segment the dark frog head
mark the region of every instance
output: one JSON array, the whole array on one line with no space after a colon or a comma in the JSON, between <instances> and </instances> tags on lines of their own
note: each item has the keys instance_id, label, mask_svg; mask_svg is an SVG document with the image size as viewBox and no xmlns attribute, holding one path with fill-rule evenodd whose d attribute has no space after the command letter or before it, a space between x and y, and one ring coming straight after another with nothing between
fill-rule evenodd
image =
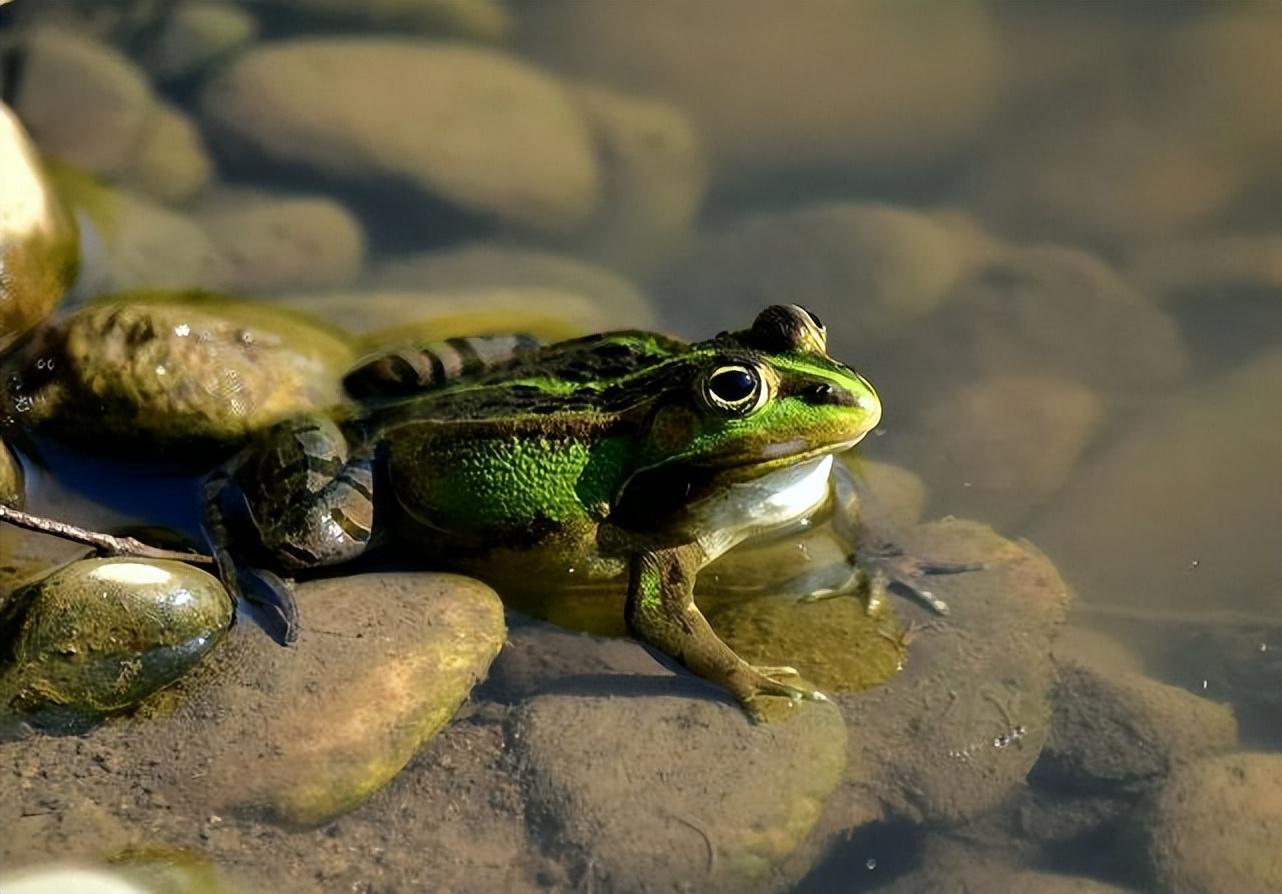
<instances>
[{"instance_id":1,"label":"dark frog head","mask_svg":"<svg viewBox=\"0 0 1282 894\"><path fill-rule=\"evenodd\" d=\"M881 411L875 391L858 373L827 355L826 332L819 318L797 305L778 305L762 310L750 329L722 334L694 345L663 373L665 380L646 433L639 464L623 493L628 501L670 507L695 501L718 489L848 449L877 425Z\"/></svg>"}]
</instances>

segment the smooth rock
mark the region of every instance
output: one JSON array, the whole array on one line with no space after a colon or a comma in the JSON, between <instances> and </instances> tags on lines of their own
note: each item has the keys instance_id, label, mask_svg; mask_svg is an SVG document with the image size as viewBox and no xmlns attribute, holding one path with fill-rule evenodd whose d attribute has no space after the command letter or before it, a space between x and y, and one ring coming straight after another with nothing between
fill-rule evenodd
<instances>
[{"instance_id":1,"label":"smooth rock","mask_svg":"<svg viewBox=\"0 0 1282 894\"><path fill-rule=\"evenodd\" d=\"M952 159L980 133L993 106L1002 66L1002 48L983 5L966 2L928 9L890 2L849 4L836 0L809 0L780 5L766 0L722 0L693 4L671 0L636 5L570 2L542 4L537 15L522 21L516 40L524 52L561 72L624 90L644 91L685 108L711 143L716 176L766 168L773 171L837 164L877 173L915 171Z\"/></svg>"},{"instance_id":2,"label":"smooth rock","mask_svg":"<svg viewBox=\"0 0 1282 894\"><path fill-rule=\"evenodd\" d=\"M675 105L587 85L574 86L571 94L596 139L601 160L604 192L599 212L587 229L572 241L576 250L620 269L645 273L661 269L688 237L701 206L708 180L704 146L690 119Z\"/></svg>"},{"instance_id":3,"label":"smooth rock","mask_svg":"<svg viewBox=\"0 0 1282 894\"><path fill-rule=\"evenodd\" d=\"M1237 729L1231 709L1134 672L1099 669L1070 660L1057 660L1057 678L1052 697L1051 734L1035 772L1039 777L1074 791L1090 791L1117 794L1140 791L1161 783L1173 770L1200 757L1230 750L1237 745Z\"/></svg>"},{"instance_id":4,"label":"smooth rock","mask_svg":"<svg viewBox=\"0 0 1282 894\"><path fill-rule=\"evenodd\" d=\"M445 250L391 258L373 268L366 280L380 288L417 289L446 292L532 289L556 291L590 301L597 309L593 316L600 321L601 329L646 328L652 325L654 318L646 297L636 285L610 269L557 253L507 244L477 242Z\"/></svg>"},{"instance_id":5,"label":"smooth rock","mask_svg":"<svg viewBox=\"0 0 1282 894\"><path fill-rule=\"evenodd\" d=\"M98 456L107 455L193 462L227 450L248 435L290 415L332 408L341 402L340 376L354 358L353 348L342 336L305 316L265 304L200 293L143 292L112 297L85 306L46 330L9 361L10 387L4 408L25 428L46 433Z\"/></svg>"},{"instance_id":6,"label":"smooth rock","mask_svg":"<svg viewBox=\"0 0 1282 894\"><path fill-rule=\"evenodd\" d=\"M1059 561L1084 602L1097 605L1176 611L1237 610L1276 620L1282 584L1275 533L1282 529L1282 470L1276 460L1282 451L1282 357L1271 351L1190 391L1152 403L1118 438L1080 467L1073 487L1029 524L1029 535Z\"/></svg>"},{"instance_id":7,"label":"smooth rock","mask_svg":"<svg viewBox=\"0 0 1282 894\"><path fill-rule=\"evenodd\" d=\"M113 48L72 32L39 27L23 37L23 62L12 104L43 153L65 163L97 175L114 175L127 168L154 108L155 101L145 77L127 57Z\"/></svg>"},{"instance_id":8,"label":"smooth rock","mask_svg":"<svg viewBox=\"0 0 1282 894\"><path fill-rule=\"evenodd\" d=\"M1177 771L1137 821L1135 835L1147 841L1146 856L1156 889L1176 894L1269 894L1282 888L1282 852L1277 845L1282 836L1282 757L1275 753L1242 753L1209 758Z\"/></svg>"},{"instance_id":9,"label":"smooth rock","mask_svg":"<svg viewBox=\"0 0 1282 894\"><path fill-rule=\"evenodd\" d=\"M9 656L0 666L0 701L5 709L38 724L59 728L127 711L190 671L219 641L231 623L233 609L230 597L216 578L198 568L179 562L118 557L82 560L66 566L14 594L6 603L0 626Z\"/></svg>"},{"instance_id":10,"label":"smooth rock","mask_svg":"<svg viewBox=\"0 0 1282 894\"><path fill-rule=\"evenodd\" d=\"M985 854L949 841L928 845L922 867L907 873L876 889L881 894L995 894L1000 891L1015 894L1137 894L1133 890L1091 878L1048 872L1006 863Z\"/></svg>"},{"instance_id":11,"label":"smooth rock","mask_svg":"<svg viewBox=\"0 0 1282 894\"><path fill-rule=\"evenodd\" d=\"M342 287L357 279L364 261L366 242L361 222L341 203L323 196L222 193L193 210L193 219L201 225L227 264L227 287L250 294L298 289Z\"/></svg>"},{"instance_id":12,"label":"smooth rock","mask_svg":"<svg viewBox=\"0 0 1282 894\"><path fill-rule=\"evenodd\" d=\"M24 503L24 480L21 465L17 459L4 442L0 440L0 505L21 509Z\"/></svg>"},{"instance_id":13,"label":"smooth rock","mask_svg":"<svg viewBox=\"0 0 1282 894\"><path fill-rule=\"evenodd\" d=\"M819 315L828 324L830 345L835 356L860 355L867 347L908 328L942 302L968 266L949 230L922 213L884 205L853 203L828 203L746 217L700 239L694 251L669 273L654 294L667 316L698 332L719 331L727 319L750 317L762 307L781 302L801 304Z\"/></svg>"},{"instance_id":14,"label":"smooth rock","mask_svg":"<svg viewBox=\"0 0 1282 894\"><path fill-rule=\"evenodd\" d=\"M600 185L591 136L563 87L536 69L489 50L464 46L372 38L368 39L300 40L261 46L243 55L206 85L201 103L207 129L228 160L260 161L307 170L318 177L360 182L377 181L390 186L407 184L468 211L538 231L565 232L585 224L597 207ZM408 91L416 97L412 115L402 101Z\"/></svg>"},{"instance_id":15,"label":"smooth rock","mask_svg":"<svg viewBox=\"0 0 1282 894\"><path fill-rule=\"evenodd\" d=\"M192 776L174 781L210 811L260 815L290 827L315 826L355 807L387 783L452 716L485 672L504 641L503 609L495 593L478 582L452 575L389 573L314 580L298 586L296 596L300 613L300 636L293 648L283 649L250 625L235 629L215 667L159 735L170 736L191 762Z\"/></svg>"},{"instance_id":16,"label":"smooth rock","mask_svg":"<svg viewBox=\"0 0 1282 894\"><path fill-rule=\"evenodd\" d=\"M861 458L857 460L846 459L847 464L851 466L857 482L864 483L859 495L859 516L868 524L881 529L896 529L912 526L921 521L927 497L926 487L920 475L904 467L890 463Z\"/></svg>"},{"instance_id":17,"label":"smooth rock","mask_svg":"<svg viewBox=\"0 0 1282 894\"><path fill-rule=\"evenodd\" d=\"M951 614L942 621L897 599L895 611L910 627L903 671L875 689L834 697L848 720L852 768L835 803L879 803L887 819L953 825L996 807L1023 784L1049 733L1049 697L1053 678L1049 644L1067 612L1068 592L1053 566L1028 543L1005 540L984 525L966 520L946 519L895 532L894 543L908 557L939 563L982 563L983 569L925 579L922 583L951 606ZM837 813L833 821L848 829L852 822Z\"/></svg>"},{"instance_id":18,"label":"smooth rock","mask_svg":"<svg viewBox=\"0 0 1282 894\"><path fill-rule=\"evenodd\" d=\"M522 705L510 733L511 747L518 749L529 809L546 818L552 845L567 858L586 862L597 890L631 890L637 879L645 879L648 891L678 891L693 883L705 891L742 891L763 888L764 877L802 843L845 768L845 735L839 715L829 705L801 704L789 719L755 725L740 708L685 680L646 678L629 687L626 681L589 694L544 694Z\"/></svg>"},{"instance_id":19,"label":"smooth rock","mask_svg":"<svg viewBox=\"0 0 1282 894\"><path fill-rule=\"evenodd\" d=\"M199 131L194 122L176 107L158 103L149 116L127 166L118 176L119 181L165 203L180 203L196 194L211 180L213 165Z\"/></svg>"},{"instance_id":20,"label":"smooth rock","mask_svg":"<svg viewBox=\"0 0 1282 894\"><path fill-rule=\"evenodd\" d=\"M9 894L150 894L150 889L138 886L114 874L99 870L60 867L45 869L26 870L0 877L0 889Z\"/></svg>"},{"instance_id":21,"label":"smooth rock","mask_svg":"<svg viewBox=\"0 0 1282 894\"><path fill-rule=\"evenodd\" d=\"M1166 241L1142 248L1132 255L1127 268L1129 277L1155 297L1181 301L1218 301L1226 295L1247 292L1276 300L1282 292L1282 255L1277 234L1272 232L1244 232L1219 235L1200 234L1194 237Z\"/></svg>"},{"instance_id":22,"label":"smooth rock","mask_svg":"<svg viewBox=\"0 0 1282 894\"><path fill-rule=\"evenodd\" d=\"M1071 248L1048 247L1009 250L963 277L937 311L912 325L900 338L878 349L875 382L886 406L922 406L940 389L992 377L1038 376L1078 383L1115 404L1129 406L1174 383L1185 369L1185 352L1175 323L1099 259Z\"/></svg>"},{"instance_id":23,"label":"smooth rock","mask_svg":"<svg viewBox=\"0 0 1282 894\"><path fill-rule=\"evenodd\" d=\"M397 32L408 30L434 35L451 35L485 41L498 41L506 36L511 26L510 16L502 0L370 0L357 4L341 0L246 0L252 5L290 11L309 22L332 16L336 21Z\"/></svg>"},{"instance_id":24,"label":"smooth rock","mask_svg":"<svg viewBox=\"0 0 1282 894\"><path fill-rule=\"evenodd\" d=\"M170 11L145 56L147 67L160 80L177 80L198 75L210 67L226 60L255 40L259 27L253 15L237 4L215 0L183 0Z\"/></svg>"},{"instance_id":25,"label":"smooth rock","mask_svg":"<svg viewBox=\"0 0 1282 894\"><path fill-rule=\"evenodd\" d=\"M1008 530L1060 491L1098 432L1103 415L1102 401L1088 388L1071 380L1033 376L986 378L941 390L922 408L918 408L902 429L891 429L884 445L878 445L900 462L918 471L929 484L934 509L979 518Z\"/></svg>"},{"instance_id":26,"label":"smooth rock","mask_svg":"<svg viewBox=\"0 0 1282 894\"><path fill-rule=\"evenodd\" d=\"M1121 53L1111 46L1103 49L1086 33L1073 40L1056 31L1057 44L1086 44L1087 66L1027 106L1037 111L1030 118L1013 116L1012 132L994 137L988 157L975 168L965 191L984 219L998 231L1024 239L1040 237L1079 241L1110 252L1136 244L1157 243L1241 212L1258 214L1262 196L1277 195L1280 176L1276 160L1282 149L1282 126L1269 85L1282 78L1282 68L1274 36L1282 25L1278 8L1270 4L1236 4L1138 29L1123 38ZM1104 43L1115 44L1122 28Z\"/></svg>"},{"instance_id":27,"label":"smooth rock","mask_svg":"<svg viewBox=\"0 0 1282 894\"><path fill-rule=\"evenodd\" d=\"M59 166L50 172L67 205L76 211L82 230L82 271L74 293L81 298L127 290L149 288L179 289L188 288L217 289L225 286L228 277L226 261L200 226L189 217L159 205L143 195L127 190L110 188L75 170Z\"/></svg>"},{"instance_id":28,"label":"smooth rock","mask_svg":"<svg viewBox=\"0 0 1282 894\"><path fill-rule=\"evenodd\" d=\"M7 106L0 104L0 272L0 353L50 313L74 280L78 269L78 238L75 224L49 183L35 151L17 118Z\"/></svg>"}]
</instances>

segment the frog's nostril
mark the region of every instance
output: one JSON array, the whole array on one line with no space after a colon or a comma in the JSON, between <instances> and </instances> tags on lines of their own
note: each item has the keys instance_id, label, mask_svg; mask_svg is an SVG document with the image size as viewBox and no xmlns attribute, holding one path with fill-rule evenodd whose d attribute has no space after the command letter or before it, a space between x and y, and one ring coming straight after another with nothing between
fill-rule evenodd
<instances>
[{"instance_id":1,"label":"frog's nostril","mask_svg":"<svg viewBox=\"0 0 1282 894\"><path fill-rule=\"evenodd\" d=\"M835 391L834 387L826 382L812 386L808 391L808 395L813 402L818 403L827 403L832 401Z\"/></svg>"}]
</instances>

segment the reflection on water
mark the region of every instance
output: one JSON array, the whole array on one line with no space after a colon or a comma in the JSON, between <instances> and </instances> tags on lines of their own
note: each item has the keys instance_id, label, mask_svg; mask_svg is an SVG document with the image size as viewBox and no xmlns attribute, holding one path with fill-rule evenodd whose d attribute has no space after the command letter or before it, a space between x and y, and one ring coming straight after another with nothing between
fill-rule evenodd
<instances>
[{"instance_id":1,"label":"reflection on water","mask_svg":"<svg viewBox=\"0 0 1282 894\"><path fill-rule=\"evenodd\" d=\"M784 723L754 724L709 688L656 662L623 635L620 595L584 589L545 599L552 568L525 570L523 608L588 636L509 614L509 639L480 688L446 726L503 637L484 591L460 580L367 567L360 584L311 580L298 647L279 650L248 622L232 627L209 661L139 711L77 736L43 736L10 716L0 748L0 892L61 890L13 875L49 861L75 860L103 891L727 890L1055 890L1088 883L1101 891L1276 890L1281 885L1282 471L1282 203L1279 6L1260 2L1136 6L737 0L377 0L357 5L328 0L17 0L0 9L0 143L0 349L4 350L0 500L21 487L8 447L23 456L29 509L91 525L166 524L196 536L191 477L269 418L331 403L350 358L405 339L529 329L551 339L612 328L662 328L695 339L746 326L766 304L801 302L827 323L830 353L868 376L884 402L883 424L861 445L860 535L922 561L973 563L982 569L929 582L953 612L941 618L897 597L873 611L852 595L798 605L793 598L847 575L854 544L824 524L727 556L700 576L700 599L714 626L752 662L794 665L835 702L802 706ZM0 527L0 601L14 630L13 582L80 555L78 548ZM70 278L68 208L79 224L79 276L54 319L34 329ZM77 310L92 298L145 289L123 308ZM11 635L0 641L0 693L15 663ZM252 304L173 295L188 288L245 296Z\"/></svg>"}]
</instances>

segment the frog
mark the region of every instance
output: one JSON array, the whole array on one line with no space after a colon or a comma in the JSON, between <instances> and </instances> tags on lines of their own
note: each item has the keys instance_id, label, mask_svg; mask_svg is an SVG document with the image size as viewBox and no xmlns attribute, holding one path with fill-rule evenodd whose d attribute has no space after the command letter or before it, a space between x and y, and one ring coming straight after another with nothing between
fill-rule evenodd
<instances>
[{"instance_id":1,"label":"frog","mask_svg":"<svg viewBox=\"0 0 1282 894\"><path fill-rule=\"evenodd\" d=\"M878 425L882 410L876 391L862 375L828 354L826 327L816 315L799 305L773 305L762 310L748 327L692 342L644 330L623 330L541 345L524 338L456 339L429 350L389 350L357 365L346 381L357 408L344 414L314 414L288 419L264 431L205 482L205 526L223 578L235 592L245 588L245 572L269 584L292 637L298 611L289 600L287 577L350 563L375 550L393 548L432 568L464 571L483 579L496 554L531 570L568 566L582 578L626 580L626 631L660 657L720 687L756 718L765 703L827 700L791 667L750 665L716 634L693 599L698 571L745 540L786 528L818 514L828 502L835 456L849 450Z\"/></svg>"}]
</instances>

